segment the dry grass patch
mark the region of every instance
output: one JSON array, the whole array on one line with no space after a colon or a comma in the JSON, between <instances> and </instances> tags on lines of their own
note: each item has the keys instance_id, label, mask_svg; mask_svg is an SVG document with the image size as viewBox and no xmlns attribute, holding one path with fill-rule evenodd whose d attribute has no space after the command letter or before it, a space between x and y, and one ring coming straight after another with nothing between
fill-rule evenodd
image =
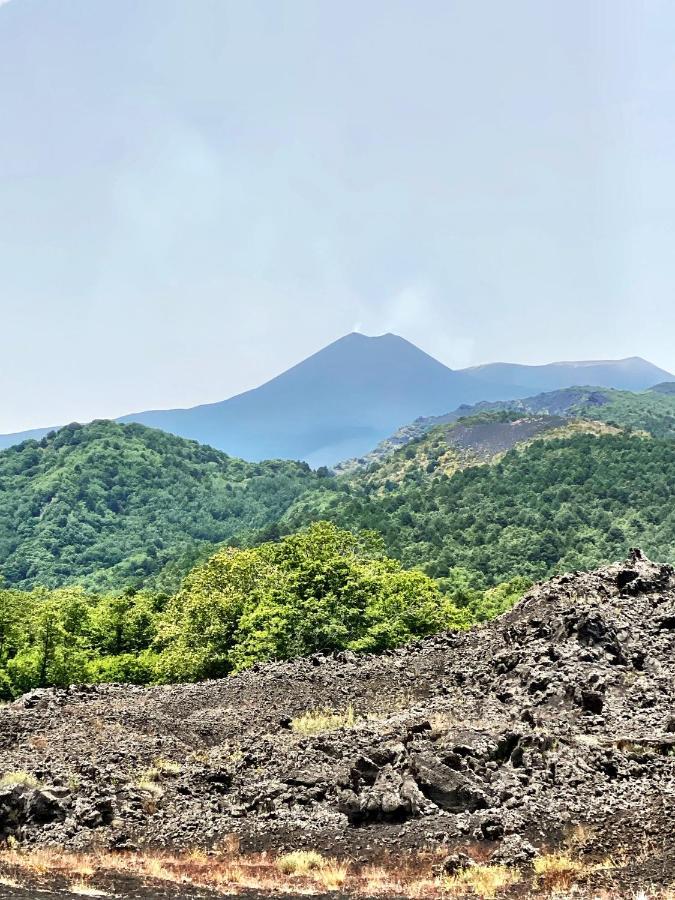
<instances>
[{"instance_id":1,"label":"dry grass patch","mask_svg":"<svg viewBox=\"0 0 675 900\"><path fill-rule=\"evenodd\" d=\"M521 877L518 871L499 865L476 865L468 868L454 876L444 879L444 885L448 893L463 895L469 889L480 898L494 898L498 892L519 882Z\"/></svg>"},{"instance_id":2,"label":"dry grass patch","mask_svg":"<svg viewBox=\"0 0 675 900\"><path fill-rule=\"evenodd\" d=\"M10 787L18 785L30 788L36 788L40 785L36 778L26 771L19 770L6 772L0 778L0 788Z\"/></svg>"},{"instance_id":3,"label":"dry grass patch","mask_svg":"<svg viewBox=\"0 0 675 900\"><path fill-rule=\"evenodd\" d=\"M323 857L319 852L311 851L296 851L283 855L276 860L276 868L282 873L289 876L309 878L324 890L336 890L345 885L349 872L349 866L332 859Z\"/></svg>"},{"instance_id":4,"label":"dry grass patch","mask_svg":"<svg viewBox=\"0 0 675 900\"><path fill-rule=\"evenodd\" d=\"M349 872L349 866L333 860L316 874L315 879L324 890L337 890L343 887L347 879Z\"/></svg>"},{"instance_id":5,"label":"dry grass patch","mask_svg":"<svg viewBox=\"0 0 675 900\"><path fill-rule=\"evenodd\" d=\"M349 704L343 713L339 713L326 709L319 709L309 710L299 717L292 719L291 724L292 730L298 734L309 735L344 727L350 728L354 727L356 719L353 705Z\"/></svg>"},{"instance_id":6,"label":"dry grass patch","mask_svg":"<svg viewBox=\"0 0 675 900\"><path fill-rule=\"evenodd\" d=\"M182 766L175 761L162 758L158 758L154 764L154 771L157 772L157 777L163 775L171 777L177 777L183 770Z\"/></svg>"},{"instance_id":7,"label":"dry grass patch","mask_svg":"<svg viewBox=\"0 0 675 900\"><path fill-rule=\"evenodd\" d=\"M284 874L291 875L305 875L320 870L327 864L327 860L319 853L315 851L295 851L283 855L277 859L276 864L277 868Z\"/></svg>"},{"instance_id":8,"label":"dry grass patch","mask_svg":"<svg viewBox=\"0 0 675 900\"><path fill-rule=\"evenodd\" d=\"M297 850L275 858L264 853L249 855L223 849L216 851L193 850L181 854L163 853L115 853L103 851L81 854L42 848L33 850L11 849L0 851L0 875L8 882L25 882L30 886L50 887L56 879L72 885L71 892L82 896L101 897L114 894L116 880L134 879L140 884L168 884L207 889L229 896L248 890L266 895L291 894L295 896L338 892L341 896L377 898L406 897L412 900L464 900L471 897L486 900L502 896L547 897L602 897L613 900L622 894L588 893L577 885L580 877L609 866L611 861L587 866L559 852L535 859L528 875L500 865L477 864L451 878L434 875L440 856L432 854L392 854L382 859L380 864L360 866L339 861L312 850ZM666 892L656 892L647 896L668 897Z\"/></svg>"},{"instance_id":9,"label":"dry grass patch","mask_svg":"<svg viewBox=\"0 0 675 900\"><path fill-rule=\"evenodd\" d=\"M569 890L576 881L589 870L583 863L561 853L553 853L537 857L532 864L538 885L549 891L558 890Z\"/></svg>"}]
</instances>

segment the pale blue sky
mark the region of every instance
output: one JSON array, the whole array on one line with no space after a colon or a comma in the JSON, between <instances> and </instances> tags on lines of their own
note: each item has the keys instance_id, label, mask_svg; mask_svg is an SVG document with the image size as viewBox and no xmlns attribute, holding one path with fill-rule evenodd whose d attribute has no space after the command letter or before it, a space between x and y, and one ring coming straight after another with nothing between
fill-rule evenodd
<instances>
[{"instance_id":1,"label":"pale blue sky","mask_svg":"<svg viewBox=\"0 0 675 900\"><path fill-rule=\"evenodd\" d=\"M12 0L0 6L0 431L220 399L257 384L354 327L369 333L397 331L453 367L500 359L527 362L640 354L675 371L675 5L667 0L476 0L256 2L249 0Z\"/></svg>"}]
</instances>

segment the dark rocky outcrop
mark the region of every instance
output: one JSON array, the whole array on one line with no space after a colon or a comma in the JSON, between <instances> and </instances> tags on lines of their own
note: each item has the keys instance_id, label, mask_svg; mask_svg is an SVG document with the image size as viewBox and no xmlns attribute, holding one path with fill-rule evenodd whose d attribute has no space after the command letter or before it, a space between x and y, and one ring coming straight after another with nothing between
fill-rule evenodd
<instances>
[{"instance_id":1,"label":"dark rocky outcrop","mask_svg":"<svg viewBox=\"0 0 675 900\"><path fill-rule=\"evenodd\" d=\"M35 691L0 711L0 774L23 771L35 780L0 788L0 832L28 845L57 844L71 848L211 845L235 831L244 849L313 847L363 858L386 850L443 846L459 855L478 842L484 847L483 858L519 865L583 823L598 851L610 853L648 835L653 846L672 846L671 813L675 799L675 631L669 624L675 604L674 569L654 564L635 551L626 563L558 577L532 590L515 608L495 621L465 634L441 634L380 656L328 655L259 667L227 680L147 689L118 685ZM292 720L313 708L343 711L351 704L357 716L354 725L314 734L296 734ZM447 865L454 871L462 862L461 854Z\"/></svg>"}]
</instances>

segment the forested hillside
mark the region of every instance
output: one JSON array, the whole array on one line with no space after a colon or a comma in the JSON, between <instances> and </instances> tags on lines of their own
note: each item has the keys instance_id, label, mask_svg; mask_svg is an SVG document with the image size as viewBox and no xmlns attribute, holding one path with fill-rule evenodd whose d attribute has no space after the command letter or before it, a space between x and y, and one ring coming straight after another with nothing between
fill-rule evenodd
<instances>
[{"instance_id":1,"label":"forested hillside","mask_svg":"<svg viewBox=\"0 0 675 900\"><path fill-rule=\"evenodd\" d=\"M386 552L408 567L421 567L454 596L459 584L482 589L522 576L535 580L564 569L587 568L623 556L631 545L639 545L655 557L671 560L675 554L675 513L671 512L675 478L675 442L620 431L616 426L547 416L524 416L505 410L438 427L369 469L336 479L324 471L312 472L305 464L280 461L250 464L195 443L140 426L105 422L69 427L53 435L0 453L0 571L9 587L77 585L104 593L130 587L174 593L189 570L225 543L251 547L324 518L350 530L371 529L384 536Z\"/></svg>"},{"instance_id":2,"label":"forested hillside","mask_svg":"<svg viewBox=\"0 0 675 900\"><path fill-rule=\"evenodd\" d=\"M41 440L28 442L0 453L0 571L8 584L21 587L75 583L103 590L144 583L162 573L163 587L171 589L177 585L167 564L182 574L214 546L247 529L258 529L282 515L292 501L318 480L306 464L280 461L249 464L206 446L139 425L122 425L105 421L85 426L71 425Z\"/></svg>"},{"instance_id":3,"label":"forested hillside","mask_svg":"<svg viewBox=\"0 0 675 900\"><path fill-rule=\"evenodd\" d=\"M397 647L413 638L454 627L465 627L475 618L471 603L460 608L442 594L437 583L419 571L405 571L397 561L387 558L379 537L369 533L353 534L325 523L316 523L296 535L251 549L224 548L190 573L180 591L170 599L149 591L129 592L108 596L88 593L76 586L49 591L41 587L29 592L0 588L0 700L37 687L84 682L122 681L136 683L195 680L206 677L218 677L265 660L300 656L324 650L382 650ZM487 610L507 608L527 585L518 582L486 596Z\"/></svg>"},{"instance_id":4,"label":"forested hillside","mask_svg":"<svg viewBox=\"0 0 675 900\"><path fill-rule=\"evenodd\" d=\"M646 432L655 437L675 437L675 383L665 382L643 392L636 392L597 387L573 387L552 391L521 399L498 401L484 401L471 406L463 405L440 416L422 417L402 426L364 457L346 460L334 468L337 473L343 474L360 470L386 459L402 447L443 426L449 426L461 419L478 415L503 414L511 413L523 416L554 416L602 423Z\"/></svg>"},{"instance_id":5,"label":"forested hillside","mask_svg":"<svg viewBox=\"0 0 675 900\"><path fill-rule=\"evenodd\" d=\"M510 607L534 579L621 558L636 544L654 556L675 563L675 442L602 423L501 410L438 427L369 469L338 478L300 463L276 462L249 464L204 446L140 426L104 422L72 427L0 454L0 555L6 586L0 593L0 689L7 697L36 685L65 684L73 680L152 682L217 676L269 658L284 658L323 649L386 649L431 631L483 621Z\"/></svg>"},{"instance_id":6,"label":"forested hillside","mask_svg":"<svg viewBox=\"0 0 675 900\"><path fill-rule=\"evenodd\" d=\"M640 546L655 557L675 562L675 442L620 433L601 435L584 434L562 439L536 440L522 450L511 449L495 464L468 467L447 476L432 458L426 466L407 467L406 455L415 452L414 445L395 454L404 472L398 481L393 473L383 484L370 473L337 481L337 491L331 484L302 496L283 518L283 527L291 531L319 516L340 523L343 527L374 529L384 536L387 551L408 566L420 566L449 589L458 581L483 587L521 575L540 580L553 572L591 568L601 562L622 558L631 546ZM442 443L436 450L441 460L448 449Z\"/></svg>"},{"instance_id":7,"label":"forested hillside","mask_svg":"<svg viewBox=\"0 0 675 900\"><path fill-rule=\"evenodd\" d=\"M577 434L591 434L596 435L621 433L621 429L616 426L590 420L570 419L553 415L524 415L520 412L505 411L494 413L490 412L464 418L447 425L438 425L398 451L386 456L380 461L355 472L345 474L349 480L364 487L390 490L411 475L422 472L424 476L451 475L465 468L490 464L497 461L510 450L517 448L523 450L534 441L571 437Z\"/></svg>"},{"instance_id":8,"label":"forested hillside","mask_svg":"<svg viewBox=\"0 0 675 900\"><path fill-rule=\"evenodd\" d=\"M642 393L636 393L625 391L609 391L603 392L607 402L600 404L591 404L586 401L570 406L569 415L579 415L647 432L656 437L675 437L675 392L669 389L675 385L664 384Z\"/></svg>"}]
</instances>

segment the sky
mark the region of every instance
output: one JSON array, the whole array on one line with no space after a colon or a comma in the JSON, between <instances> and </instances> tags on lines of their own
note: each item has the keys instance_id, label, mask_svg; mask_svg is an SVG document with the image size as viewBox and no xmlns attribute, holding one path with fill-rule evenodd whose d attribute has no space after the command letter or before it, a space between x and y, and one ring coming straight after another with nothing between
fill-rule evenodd
<instances>
[{"instance_id":1,"label":"sky","mask_svg":"<svg viewBox=\"0 0 675 900\"><path fill-rule=\"evenodd\" d=\"M0 433L136 411L217 401L255 386L349 331L399 333L453 368L499 360L530 363L639 355L675 372L675 5L668 0L340 0L95 0L4 0L0 10Z\"/></svg>"}]
</instances>

